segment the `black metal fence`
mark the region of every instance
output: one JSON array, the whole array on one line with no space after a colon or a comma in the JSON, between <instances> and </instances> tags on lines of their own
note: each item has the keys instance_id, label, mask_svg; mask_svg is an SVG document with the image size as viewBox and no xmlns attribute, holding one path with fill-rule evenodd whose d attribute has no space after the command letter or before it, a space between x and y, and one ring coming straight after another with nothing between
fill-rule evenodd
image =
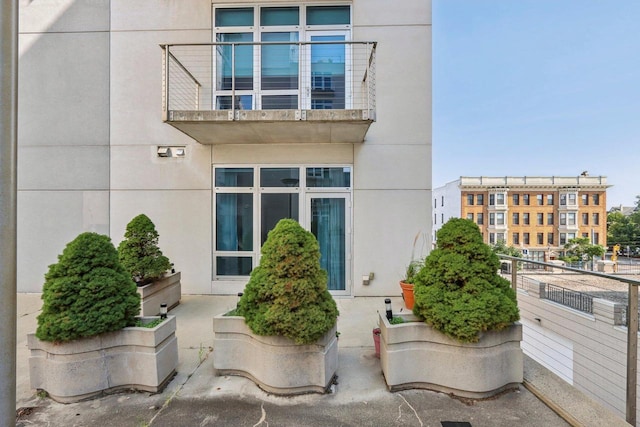
<instances>
[{"instance_id":1,"label":"black metal fence","mask_svg":"<svg viewBox=\"0 0 640 427\"><path fill-rule=\"evenodd\" d=\"M545 293L546 299L556 302L580 311L591 314L593 313L593 297L587 294L580 292L549 284L546 284L546 289Z\"/></svg>"}]
</instances>

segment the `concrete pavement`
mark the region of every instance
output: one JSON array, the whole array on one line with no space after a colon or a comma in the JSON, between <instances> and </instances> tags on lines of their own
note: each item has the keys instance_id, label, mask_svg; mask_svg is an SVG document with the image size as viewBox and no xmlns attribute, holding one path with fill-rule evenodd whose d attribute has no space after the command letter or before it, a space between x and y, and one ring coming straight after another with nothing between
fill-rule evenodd
<instances>
[{"instance_id":1,"label":"concrete pavement","mask_svg":"<svg viewBox=\"0 0 640 427\"><path fill-rule=\"evenodd\" d=\"M177 318L177 330L180 360L176 376L162 393L154 394L135 392L113 394L89 401L64 405L37 396L29 385L26 334L35 330L36 320L41 304L40 294L18 294L17 396L18 426L299 426L373 426L392 425L441 427L443 421L468 422L474 427L583 425L588 426L623 426L628 424L582 394L530 359L525 358L525 387L484 401L470 401L452 398L448 395L422 390L411 390L393 393L387 391L379 361L375 356L371 331L377 324L377 310L384 311L384 297L337 298L340 314L338 328L340 332L338 382L333 393L324 395L313 394L293 397L280 397L267 394L244 377L216 376L210 355L213 342L212 317L235 307L237 297L185 295L178 307L171 311ZM402 306L402 298L392 298L394 310L399 311ZM543 402L547 400L557 413Z\"/></svg>"}]
</instances>

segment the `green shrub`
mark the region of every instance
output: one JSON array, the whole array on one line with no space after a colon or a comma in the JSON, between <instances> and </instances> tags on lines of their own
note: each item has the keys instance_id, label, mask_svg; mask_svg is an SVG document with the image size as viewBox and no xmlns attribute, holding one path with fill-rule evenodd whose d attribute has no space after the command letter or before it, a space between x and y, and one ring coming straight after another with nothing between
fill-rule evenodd
<instances>
[{"instance_id":1,"label":"green shrub","mask_svg":"<svg viewBox=\"0 0 640 427\"><path fill-rule=\"evenodd\" d=\"M140 300L135 284L119 262L117 251L107 236L87 232L81 234L68 244L58 258L58 263L50 265L45 277L42 296L43 304L42 311L38 318L37 338L46 341L69 341L84 337L90 337L105 332L118 330L135 324L135 317L140 311Z\"/></svg>"},{"instance_id":2,"label":"green shrub","mask_svg":"<svg viewBox=\"0 0 640 427\"><path fill-rule=\"evenodd\" d=\"M335 302L327 288L327 274L320 266L320 255L319 246L313 234L303 229L296 221L283 218L269 234L262 248L262 257L259 265L252 271L250 279L238 304L237 315L244 316L247 324L253 332L259 335L279 335L287 337L299 344L307 344L315 341L333 327L337 319L338 312Z\"/></svg>"},{"instance_id":3,"label":"green shrub","mask_svg":"<svg viewBox=\"0 0 640 427\"><path fill-rule=\"evenodd\" d=\"M481 331L498 330L506 327L519 319L516 295L508 281L497 274L500 263L499 258L488 245L483 243L481 234L475 222L464 219L452 218L437 232L437 246L425 260L425 265L417 275L414 286L415 303L413 311L415 315L445 334L462 342L477 342Z\"/></svg>"},{"instance_id":4,"label":"green shrub","mask_svg":"<svg viewBox=\"0 0 640 427\"><path fill-rule=\"evenodd\" d=\"M168 258L164 256L158 246L158 233L152 221L145 214L140 214L131 220L127 225L124 238L118 247L118 253L120 261L136 283L140 286L154 281L162 277L171 268L171 264Z\"/></svg>"}]
</instances>

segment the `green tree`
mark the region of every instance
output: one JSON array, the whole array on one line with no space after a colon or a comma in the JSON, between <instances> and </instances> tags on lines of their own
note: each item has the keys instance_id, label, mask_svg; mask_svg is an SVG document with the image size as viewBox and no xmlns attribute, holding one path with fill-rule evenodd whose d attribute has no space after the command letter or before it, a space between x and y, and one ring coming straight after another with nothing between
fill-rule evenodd
<instances>
[{"instance_id":1,"label":"green tree","mask_svg":"<svg viewBox=\"0 0 640 427\"><path fill-rule=\"evenodd\" d=\"M244 317L247 324L253 332L259 335L278 335L287 337L299 344L307 344L315 341L321 337L336 324L338 313L336 303L327 288L327 274L320 266L320 252L318 242L313 234L303 229L294 219L283 219L270 231L261 251L262 255L259 265L252 272L238 305L237 314Z\"/></svg>"},{"instance_id":2,"label":"green tree","mask_svg":"<svg viewBox=\"0 0 640 427\"><path fill-rule=\"evenodd\" d=\"M461 342L477 342L482 331L503 329L519 319L519 314L515 292L508 281L497 274L500 263L498 256L489 246L483 243L482 236L478 227L474 222L466 219L452 218L437 232L437 246L425 260L425 265L418 274L414 284L415 303L413 313L436 329Z\"/></svg>"},{"instance_id":3,"label":"green tree","mask_svg":"<svg viewBox=\"0 0 640 427\"><path fill-rule=\"evenodd\" d=\"M146 215L140 214L134 218L127 224L124 238L120 243L118 247L118 253L120 261L124 267L138 285L144 285L160 278L171 268L171 264L168 258L164 256L158 246L158 242L159 236L154 224Z\"/></svg>"},{"instance_id":4,"label":"green tree","mask_svg":"<svg viewBox=\"0 0 640 427\"><path fill-rule=\"evenodd\" d=\"M521 258L523 256L521 251L515 247L511 246L507 246L503 240L499 240L496 244L492 246L493 253L507 255L509 256Z\"/></svg>"},{"instance_id":5,"label":"green tree","mask_svg":"<svg viewBox=\"0 0 640 427\"><path fill-rule=\"evenodd\" d=\"M586 261L595 256L601 256L605 254L605 249L603 246L591 244L588 237L578 237L569 240L564 246L566 255L563 259L570 262L577 261Z\"/></svg>"},{"instance_id":6,"label":"green tree","mask_svg":"<svg viewBox=\"0 0 640 427\"><path fill-rule=\"evenodd\" d=\"M611 246L617 243L624 245L636 245L640 243L640 212L636 212L629 216L626 216L620 212L613 212L608 214L607 219L607 245Z\"/></svg>"},{"instance_id":7,"label":"green tree","mask_svg":"<svg viewBox=\"0 0 640 427\"><path fill-rule=\"evenodd\" d=\"M40 340L62 342L93 336L105 332L118 330L135 324L135 319L140 309L140 297L132 280L119 261L117 252L108 236L87 232L79 235L65 247L56 264L50 265L45 277L42 296L43 304L41 314L37 317L38 324L36 335Z\"/></svg>"}]
</instances>

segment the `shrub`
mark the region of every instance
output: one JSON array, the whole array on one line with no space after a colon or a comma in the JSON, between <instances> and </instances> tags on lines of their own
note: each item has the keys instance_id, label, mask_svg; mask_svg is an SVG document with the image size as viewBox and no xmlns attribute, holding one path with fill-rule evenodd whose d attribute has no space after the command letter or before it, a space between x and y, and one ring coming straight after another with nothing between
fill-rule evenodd
<instances>
[{"instance_id":1,"label":"shrub","mask_svg":"<svg viewBox=\"0 0 640 427\"><path fill-rule=\"evenodd\" d=\"M68 341L84 337L90 337L105 332L118 330L135 324L135 317L140 311L140 298L136 290L136 286L118 260L118 254L109 237L95 233L86 232L81 234L68 244L58 258L58 263L50 265L45 277L42 296L43 304L42 311L38 318L37 338L46 341Z\"/></svg>"},{"instance_id":2,"label":"shrub","mask_svg":"<svg viewBox=\"0 0 640 427\"><path fill-rule=\"evenodd\" d=\"M259 335L279 335L287 337L299 344L307 344L315 341L333 327L336 322L338 312L335 302L327 288L327 274L320 266L320 255L319 246L313 234L303 229L296 221L289 219L282 219L270 233L262 248L262 257L259 265L252 271L250 279L238 304L237 315L244 316L247 324L253 332Z\"/></svg>"},{"instance_id":3,"label":"shrub","mask_svg":"<svg viewBox=\"0 0 640 427\"><path fill-rule=\"evenodd\" d=\"M462 342L477 342L482 331L503 329L519 319L516 295L508 281L497 274L500 263L499 258L488 245L483 243L481 234L476 224L466 219L451 218L437 233L437 246L425 260L425 265L417 275L414 286L415 303L413 311L419 317L439 331Z\"/></svg>"},{"instance_id":4,"label":"shrub","mask_svg":"<svg viewBox=\"0 0 640 427\"><path fill-rule=\"evenodd\" d=\"M171 264L166 256L164 256L158 246L158 240L159 236L154 224L146 215L140 214L131 220L127 225L124 238L118 247L118 253L120 261L136 283L140 286L154 281L160 278L171 268Z\"/></svg>"}]
</instances>

